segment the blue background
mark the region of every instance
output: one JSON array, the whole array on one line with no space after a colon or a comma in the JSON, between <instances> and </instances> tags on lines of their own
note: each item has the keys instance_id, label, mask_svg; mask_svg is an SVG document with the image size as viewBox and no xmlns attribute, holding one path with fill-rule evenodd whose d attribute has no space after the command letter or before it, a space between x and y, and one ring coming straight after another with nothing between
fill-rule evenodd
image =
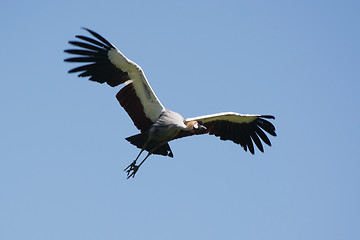
<instances>
[{"instance_id":1,"label":"blue background","mask_svg":"<svg viewBox=\"0 0 360 240\"><path fill-rule=\"evenodd\" d=\"M275 239L279 240L314 239L360 239L359 148L360 125L359 121L360 1L107 1L66 1L21 1L3 2L0 11L1 38L0 141L0 239L62 239ZM123 139L138 132L115 98L118 88L112 88L69 75L66 71L78 65L62 62L68 56L63 51L76 34L87 34L79 27L87 27L98 32L120 49L126 56L140 65L161 102L168 108L189 117L226 111L245 113L274 114L278 137L271 139L273 146L253 155L243 151L239 145L210 136L197 136L171 142L174 159L154 155L143 165L134 179L127 180L123 170L140 151Z\"/></svg>"}]
</instances>

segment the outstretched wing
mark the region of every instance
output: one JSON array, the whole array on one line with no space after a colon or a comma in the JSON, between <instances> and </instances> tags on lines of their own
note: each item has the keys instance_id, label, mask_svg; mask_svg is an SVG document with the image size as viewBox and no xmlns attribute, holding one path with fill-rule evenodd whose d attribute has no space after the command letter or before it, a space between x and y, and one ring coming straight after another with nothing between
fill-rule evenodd
<instances>
[{"instance_id":1,"label":"outstretched wing","mask_svg":"<svg viewBox=\"0 0 360 240\"><path fill-rule=\"evenodd\" d=\"M79 35L75 36L81 41L69 41L70 44L79 48L75 49L69 49L64 52L76 55L78 55L64 60L68 62L84 63L85 65L71 69L68 73L79 73L78 77L90 77L89 80L95 81L101 83L106 83L113 87L125 83L127 88L123 91L121 89L117 96L118 100L128 113L133 121L136 127L142 131L146 130L149 124L154 123L165 109L153 91L146 78L142 70L138 65L127 58L113 45L104 38L95 32L85 28L94 38Z\"/></svg>"},{"instance_id":2,"label":"outstretched wing","mask_svg":"<svg viewBox=\"0 0 360 240\"><path fill-rule=\"evenodd\" d=\"M220 137L221 140L230 140L242 146L246 152L248 150L254 155L254 143L262 153L264 150L262 145L262 141L271 147L271 143L266 133L276 137L275 128L267 119L275 119L274 116L268 115L252 115L229 112L222 113L202 116L191 118L187 118L185 122L196 121L202 121L207 130L203 132L191 132L181 131L176 138L207 133Z\"/></svg>"}]
</instances>

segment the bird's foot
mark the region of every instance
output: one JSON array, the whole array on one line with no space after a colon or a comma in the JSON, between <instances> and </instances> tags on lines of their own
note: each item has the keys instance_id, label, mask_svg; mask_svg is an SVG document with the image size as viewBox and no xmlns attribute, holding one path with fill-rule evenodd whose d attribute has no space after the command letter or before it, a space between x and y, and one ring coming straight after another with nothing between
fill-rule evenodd
<instances>
[{"instance_id":1,"label":"bird's foot","mask_svg":"<svg viewBox=\"0 0 360 240\"><path fill-rule=\"evenodd\" d=\"M129 166L124 169L125 172L126 170L127 174L127 179L129 179L131 177L135 178L134 177L139 168L139 165L136 165L136 161L133 161Z\"/></svg>"}]
</instances>

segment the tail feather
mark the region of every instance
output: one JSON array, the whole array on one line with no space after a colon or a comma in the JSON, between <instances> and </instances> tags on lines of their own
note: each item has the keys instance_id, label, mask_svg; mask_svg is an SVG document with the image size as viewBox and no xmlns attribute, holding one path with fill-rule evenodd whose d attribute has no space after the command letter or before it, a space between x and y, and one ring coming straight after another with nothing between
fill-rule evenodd
<instances>
[{"instance_id":1,"label":"tail feather","mask_svg":"<svg viewBox=\"0 0 360 240\"><path fill-rule=\"evenodd\" d=\"M128 141L132 144L139 148L143 148L142 147L145 143L147 139L147 136L146 138L145 134L136 134L138 135L134 135L126 138L127 142Z\"/></svg>"},{"instance_id":2,"label":"tail feather","mask_svg":"<svg viewBox=\"0 0 360 240\"><path fill-rule=\"evenodd\" d=\"M141 134L134 135L126 138L127 142L128 141L132 144L141 149L143 147L147 140L147 135L143 133L139 133ZM153 153L154 154L156 154L166 156L173 157L173 154L168 143L162 145L156 149ZM149 142L145 150L150 151L157 146L153 143Z\"/></svg>"}]
</instances>

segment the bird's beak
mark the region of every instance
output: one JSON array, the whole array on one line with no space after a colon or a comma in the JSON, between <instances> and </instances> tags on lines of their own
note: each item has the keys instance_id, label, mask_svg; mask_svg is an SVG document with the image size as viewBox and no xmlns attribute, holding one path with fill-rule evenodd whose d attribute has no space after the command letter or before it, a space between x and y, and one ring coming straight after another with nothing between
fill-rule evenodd
<instances>
[{"instance_id":1,"label":"bird's beak","mask_svg":"<svg viewBox=\"0 0 360 240\"><path fill-rule=\"evenodd\" d=\"M194 130L198 132L201 132L207 130L207 128L203 125L201 121L197 122L194 126Z\"/></svg>"}]
</instances>

